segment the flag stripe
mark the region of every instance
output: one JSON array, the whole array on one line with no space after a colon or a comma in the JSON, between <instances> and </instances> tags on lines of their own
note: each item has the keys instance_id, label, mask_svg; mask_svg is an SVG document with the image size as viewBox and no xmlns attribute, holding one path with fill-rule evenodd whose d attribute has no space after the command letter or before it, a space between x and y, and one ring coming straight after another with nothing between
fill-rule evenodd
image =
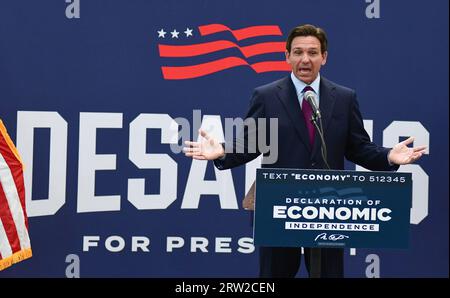
<instances>
[{"instance_id":1,"label":"flag stripe","mask_svg":"<svg viewBox=\"0 0 450 298\"><path fill-rule=\"evenodd\" d=\"M23 165L17 150L6 132L6 129L3 129L0 133L0 152L3 156L12 175L14 182L20 201L22 211L25 217L25 224L28 230L28 219L26 211L25 203L25 188L23 174Z\"/></svg>"},{"instance_id":2,"label":"flag stripe","mask_svg":"<svg viewBox=\"0 0 450 298\"><path fill-rule=\"evenodd\" d=\"M6 232L3 222L2 216L0 214L0 260L8 257L12 255L12 250L11 246L9 242L9 238ZM0 209L1 211L1 207Z\"/></svg>"},{"instance_id":3,"label":"flag stripe","mask_svg":"<svg viewBox=\"0 0 450 298\"><path fill-rule=\"evenodd\" d=\"M235 67L249 64L246 61L240 58L236 57L228 57L217 60L201 64L189 66L174 67L164 66L162 67L163 77L166 79L187 79L199 77L207 75L216 72Z\"/></svg>"},{"instance_id":4,"label":"flag stripe","mask_svg":"<svg viewBox=\"0 0 450 298\"><path fill-rule=\"evenodd\" d=\"M253 26L235 30L233 30L226 26L222 24L211 24L207 25L199 26L198 29L201 35L204 36L221 32L227 31L231 32L234 37L239 41L249 38L260 36L277 35L281 37L282 33L279 27L280 26L272 25Z\"/></svg>"},{"instance_id":5,"label":"flag stripe","mask_svg":"<svg viewBox=\"0 0 450 298\"><path fill-rule=\"evenodd\" d=\"M243 55L247 58L262 54L284 52L285 50L285 42L272 42L260 43L248 46L241 47L235 43L225 40L221 40L206 43L187 45L166 45L162 44L158 45L159 51L161 57L192 57L211 53L231 48L236 48L240 50Z\"/></svg>"},{"instance_id":6,"label":"flag stripe","mask_svg":"<svg viewBox=\"0 0 450 298\"><path fill-rule=\"evenodd\" d=\"M22 179L14 179L14 178L9 165L11 161L5 160L8 159L7 155L0 154L0 181L12 216L20 243L22 249L30 247L30 242L28 233L27 228L25 223L26 221L23 207L20 201L19 196L16 185L20 183L24 183ZM24 177L23 176L20 172L20 177ZM15 252L14 248L12 252ZM0 196L2 195L0 192Z\"/></svg>"},{"instance_id":7,"label":"flag stripe","mask_svg":"<svg viewBox=\"0 0 450 298\"><path fill-rule=\"evenodd\" d=\"M13 215L4 191L2 182L0 185L0 219L2 222L4 227L6 227L5 234L7 238L1 241L8 241L13 254L21 250L21 246Z\"/></svg>"},{"instance_id":8,"label":"flag stripe","mask_svg":"<svg viewBox=\"0 0 450 298\"><path fill-rule=\"evenodd\" d=\"M252 57L258 55L270 53L284 53L285 51L285 47L286 43L284 42L267 42L265 43L261 43L253 45L242 47L243 54L248 58L248 57Z\"/></svg>"},{"instance_id":9,"label":"flag stripe","mask_svg":"<svg viewBox=\"0 0 450 298\"><path fill-rule=\"evenodd\" d=\"M163 78L172 80L196 78L227 69L240 66L249 66L258 73L273 71L290 71L290 66L284 61L269 61L256 63L251 65L242 58L234 57L229 57L205 63L188 66L173 67L167 66L162 67Z\"/></svg>"},{"instance_id":10,"label":"flag stripe","mask_svg":"<svg viewBox=\"0 0 450 298\"><path fill-rule=\"evenodd\" d=\"M23 165L19 155L4 126L0 119L0 271L14 264L32 256L30 241L28 231L28 221L25 206L25 194L23 174Z\"/></svg>"},{"instance_id":11,"label":"flag stripe","mask_svg":"<svg viewBox=\"0 0 450 298\"><path fill-rule=\"evenodd\" d=\"M23 163L14 144L10 138L2 121L0 119L0 152L8 162L9 167L12 172L22 208L25 218L25 225L28 230L28 219L25 204L26 206L25 197L25 187L23 175L23 170L24 168Z\"/></svg>"},{"instance_id":12,"label":"flag stripe","mask_svg":"<svg viewBox=\"0 0 450 298\"><path fill-rule=\"evenodd\" d=\"M260 62L252 64L251 67L258 73L268 72L273 71L291 71L291 69L290 65L285 62L287 61L267 61L263 62Z\"/></svg>"},{"instance_id":13,"label":"flag stripe","mask_svg":"<svg viewBox=\"0 0 450 298\"><path fill-rule=\"evenodd\" d=\"M3 137L6 144L15 156L18 161L22 164L22 168L23 167L23 163L19 155L17 150L9 136L3 123L1 119L0 120L0 137ZM0 152L10 151L6 149L8 148L0 148L3 150ZM1 146L4 144L0 143L0 147Z\"/></svg>"}]
</instances>

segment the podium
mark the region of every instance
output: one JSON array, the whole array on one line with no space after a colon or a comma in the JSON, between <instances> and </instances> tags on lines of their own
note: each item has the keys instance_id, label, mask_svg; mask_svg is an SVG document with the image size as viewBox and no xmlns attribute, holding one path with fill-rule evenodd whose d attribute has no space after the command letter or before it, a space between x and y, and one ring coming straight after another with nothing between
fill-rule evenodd
<instances>
[{"instance_id":1,"label":"podium","mask_svg":"<svg viewBox=\"0 0 450 298\"><path fill-rule=\"evenodd\" d=\"M316 248L338 247L367 248L407 248L409 244L409 233L410 211L412 200L412 173L347 171L341 170L316 170L264 168L257 169L255 193L254 244L262 246L287 247L305 247L312 248L312 260L320 269L320 257Z\"/></svg>"}]
</instances>

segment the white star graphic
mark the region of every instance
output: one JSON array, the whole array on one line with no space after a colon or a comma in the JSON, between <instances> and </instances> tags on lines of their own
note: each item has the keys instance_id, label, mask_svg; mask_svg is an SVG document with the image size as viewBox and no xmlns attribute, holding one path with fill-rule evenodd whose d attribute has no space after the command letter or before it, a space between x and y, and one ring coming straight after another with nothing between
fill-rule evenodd
<instances>
[{"instance_id":1,"label":"white star graphic","mask_svg":"<svg viewBox=\"0 0 450 298\"><path fill-rule=\"evenodd\" d=\"M158 38L165 38L165 34L168 33L163 30L165 29L162 29L156 32L158 33Z\"/></svg>"},{"instance_id":2,"label":"white star graphic","mask_svg":"<svg viewBox=\"0 0 450 298\"><path fill-rule=\"evenodd\" d=\"M186 35L186 37L193 36L192 32L193 30L194 29L187 28L184 32Z\"/></svg>"},{"instance_id":3,"label":"white star graphic","mask_svg":"<svg viewBox=\"0 0 450 298\"><path fill-rule=\"evenodd\" d=\"M178 36L180 32L176 31L176 29L175 29L171 32L170 32L172 36L170 37L174 38L178 38Z\"/></svg>"}]
</instances>

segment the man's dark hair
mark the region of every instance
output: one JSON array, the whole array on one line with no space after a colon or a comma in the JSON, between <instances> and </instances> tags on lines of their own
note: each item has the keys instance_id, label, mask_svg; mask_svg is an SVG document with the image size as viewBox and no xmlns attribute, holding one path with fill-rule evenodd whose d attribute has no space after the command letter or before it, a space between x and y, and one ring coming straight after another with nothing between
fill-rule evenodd
<instances>
[{"instance_id":1,"label":"man's dark hair","mask_svg":"<svg viewBox=\"0 0 450 298\"><path fill-rule=\"evenodd\" d=\"M292 42L295 37L304 36L304 37L308 36L312 36L317 38L320 42L321 48L321 52L322 54L327 51L327 37L325 31L321 28L308 24L306 24L293 28L295 29L292 29L288 36L286 43L286 49L290 54Z\"/></svg>"}]
</instances>

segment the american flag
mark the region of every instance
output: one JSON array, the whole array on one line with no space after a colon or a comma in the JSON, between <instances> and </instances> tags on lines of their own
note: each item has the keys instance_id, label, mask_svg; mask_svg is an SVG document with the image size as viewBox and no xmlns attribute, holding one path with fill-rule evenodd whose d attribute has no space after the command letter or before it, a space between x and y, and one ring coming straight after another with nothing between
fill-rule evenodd
<instances>
[{"instance_id":1,"label":"american flag","mask_svg":"<svg viewBox=\"0 0 450 298\"><path fill-rule=\"evenodd\" d=\"M168 44L158 43L159 55L162 58L171 58L165 60L171 63L182 63L182 66L166 65L161 67L163 78L167 80L173 80L192 79L208 75L231 68L242 66L249 67L257 73L261 73L275 71L291 71L290 67L284 59L285 45L284 39L279 37L283 35L278 25L263 25L246 27L234 30L222 24L210 24L198 26L198 32L192 32L195 30L188 27L184 33L175 29L171 32L166 32L163 28L157 31L159 40L164 41L170 40L171 41L182 42L185 44ZM265 57L273 53L279 53L278 58L270 60ZM192 64L194 59L201 56L204 57L204 62ZM250 61L249 58L261 55L263 58L258 61ZM211 58L211 53L218 53L218 57ZM238 50L233 52L224 50L236 48ZM261 42L261 38L268 39ZM205 42L206 35L209 40ZM170 33L171 37L166 35ZM185 43L186 40L191 42Z\"/></svg>"},{"instance_id":2,"label":"american flag","mask_svg":"<svg viewBox=\"0 0 450 298\"><path fill-rule=\"evenodd\" d=\"M28 222L25 204L25 194L23 174L23 165L19 155L1 120L0 121L0 271L14 264L31 257L32 253L28 231Z\"/></svg>"}]
</instances>

